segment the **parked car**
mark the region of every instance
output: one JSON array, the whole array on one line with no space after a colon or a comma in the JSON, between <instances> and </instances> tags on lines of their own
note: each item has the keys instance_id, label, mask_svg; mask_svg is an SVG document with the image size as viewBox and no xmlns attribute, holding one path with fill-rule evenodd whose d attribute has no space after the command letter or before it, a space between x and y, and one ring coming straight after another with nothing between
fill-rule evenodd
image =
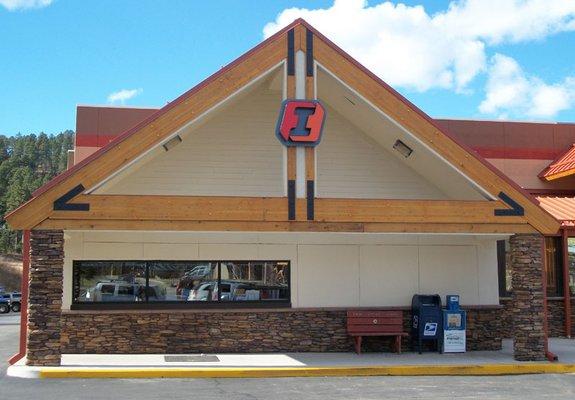
<instances>
[{"instance_id":1,"label":"parked car","mask_svg":"<svg viewBox=\"0 0 575 400\"><path fill-rule=\"evenodd\" d=\"M21 293L19 292L14 292L10 294L10 307L13 312L20 312L21 310Z\"/></svg>"},{"instance_id":2,"label":"parked car","mask_svg":"<svg viewBox=\"0 0 575 400\"><path fill-rule=\"evenodd\" d=\"M196 284L189 294L188 301L217 301L218 281L205 281ZM220 290L220 299L225 301L234 300L239 300L240 298L237 292L243 292L254 288L249 283L227 280L222 280Z\"/></svg>"},{"instance_id":3,"label":"parked car","mask_svg":"<svg viewBox=\"0 0 575 400\"><path fill-rule=\"evenodd\" d=\"M0 314L10 313L10 296L7 294L0 294Z\"/></svg>"}]
</instances>

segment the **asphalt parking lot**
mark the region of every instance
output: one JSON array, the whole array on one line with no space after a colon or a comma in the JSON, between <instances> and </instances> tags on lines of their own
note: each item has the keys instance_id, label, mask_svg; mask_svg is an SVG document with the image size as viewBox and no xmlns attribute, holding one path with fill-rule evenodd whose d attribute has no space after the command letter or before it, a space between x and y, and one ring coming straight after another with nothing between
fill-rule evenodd
<instances>
[{"instance_id":1,"label":"asphalt parking lot","mask_svg":"<svg viewBox=\"0 0 575 400\"><path fill-rule=\"evenodd\" d=\"M536 375L489 377L379 377L248 379L118 379L32 380L6 377L7 359L18 350L18 315L13 313L0 316L0 399L33 399L54 400L86 398L93 400L114 398L139 399L217 399L354 399L474 399L478 398L499 399L575 399L575 375Z\"/></svg>"}]
</instances>

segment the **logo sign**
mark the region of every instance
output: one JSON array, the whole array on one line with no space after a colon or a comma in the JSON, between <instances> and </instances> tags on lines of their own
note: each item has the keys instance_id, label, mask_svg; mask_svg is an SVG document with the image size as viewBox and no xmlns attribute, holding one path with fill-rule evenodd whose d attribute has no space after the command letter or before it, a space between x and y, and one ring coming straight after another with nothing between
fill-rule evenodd
<instances>
[{"instance_id":1,"label":"logo sign","mask_svg":"<svg viewBox=\"0 0 575 400\"><path fill-rule=\"evenodd\" d=\"M424 335L422 336L435 336L437 332L437 323L433 323L429 322L425 324L424 331Z\"/></svg>"},{"instance_id":2,"label":"logo sign","mask_svg":"<svg viewBox=\"0 0 575 400\"><path fill-rule=\"evenodd\" d=\"M308 146L312 147L319 144L325 119L325 109L319 101L299 100L287 100L282 103L279 117L276 129L276 135L281 142L287 146Z\"/></svg>"}]
</instances>

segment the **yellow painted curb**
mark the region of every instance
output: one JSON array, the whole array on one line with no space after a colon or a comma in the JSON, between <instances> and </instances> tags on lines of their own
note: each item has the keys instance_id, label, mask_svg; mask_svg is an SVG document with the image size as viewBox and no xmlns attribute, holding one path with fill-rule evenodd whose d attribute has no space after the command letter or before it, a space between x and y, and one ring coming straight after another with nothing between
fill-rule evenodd
<instances>
[{"instance_id":1,"label":"yellow painted curb","mask_svg":"<svg viewBox=\"0 0 575 400\"><path fill-rule=\"evenodd\" d=\"M39 372L40 378L267 378L290 377L365 376L435 376L440 375L447 376L540 374L551 373L555 374L570 373L575 373L575 364L485 364L483 365L423 365L401 366L360 366L338 367L287 367L265 368L164 368L160 367L130 368L42 367Z\"/></svg>"}]
</instances>

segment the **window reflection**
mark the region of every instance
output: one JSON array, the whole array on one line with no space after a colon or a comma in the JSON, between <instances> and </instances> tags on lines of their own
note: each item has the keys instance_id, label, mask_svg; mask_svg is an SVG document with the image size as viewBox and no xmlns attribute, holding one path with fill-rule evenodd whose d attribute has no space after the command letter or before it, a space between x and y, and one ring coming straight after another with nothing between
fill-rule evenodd
<instances>
[{"instance_id":1,"label":"window reflection","mask_svg":"<svg viewBox=\"0 0 575 400\"><path fill-rule=\"evenodd\" d=\"M219 291L220 301L272 300L289 299L288 281L287 277L288 271L288 262L225 262L221 264L221 277L220 286L215 286Z\"/></svg>"},{"instance_id":2,"label":"window reflection","mask_svg":"<svg viewBox=\"0 0 575 400\"><path fill-rule=\"evenodd\" d=\"M149 301L210 301L210 297L198 295L198 289L207 282L213 281L216 277L217 263L177 262L171 261L149 262L149 288L159 292L160 296L149 298Z\"/></svg>"},{"instance_id":3,"label":"window reflection","mask_svg":"<svg viewBox=\"0 0 575 400\"><path fill-rule=\"evenodd\" d=\"M145 300L145 264L134 262L83 262L81 270L74 269L74 299L78 302L133 302Z\"/></svg>"},{"instance_id":4,"label":"window reflection","mask_svg":"<svg viewBox=\"0 0 575 400\"><path fill-rule=\"evenodd\" d=\"M73 299L75 303L125 302L205 302L290 300L289 284L289 261L283 261L143 261L75 261L73 268Z\"/></svg>"}]
</instances>

